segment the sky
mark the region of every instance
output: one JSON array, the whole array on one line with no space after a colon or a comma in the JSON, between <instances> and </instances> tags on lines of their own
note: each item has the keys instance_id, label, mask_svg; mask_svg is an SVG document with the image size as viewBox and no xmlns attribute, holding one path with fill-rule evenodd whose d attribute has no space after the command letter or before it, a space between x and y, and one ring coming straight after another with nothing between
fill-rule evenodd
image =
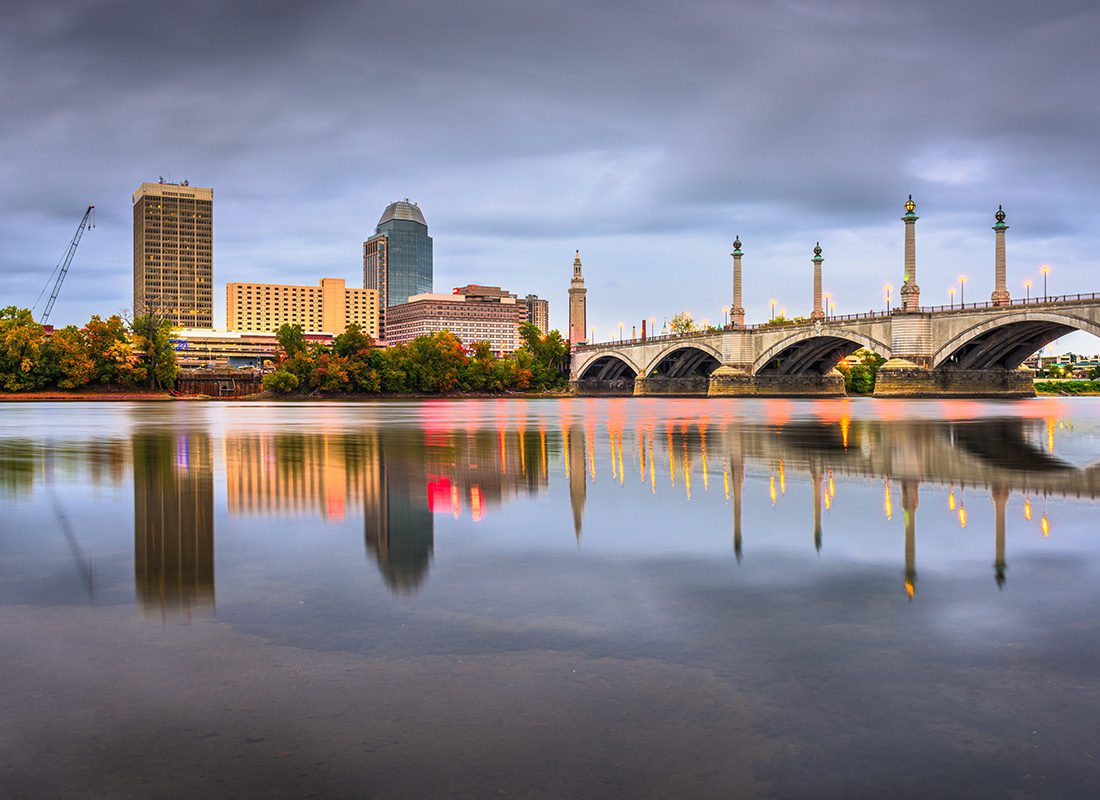
<instances>
[{"instance_id":1,"label":"sky","mask_svg":"<svg viewBox=\"0 0 1100 800\"><path fill-rule=\"evenodd\" d=\"M552 325L564 330L574 250L580 249L588 291L589 325L602 340L649 317L661 321L684 309L717 323L730 299L731 241L743 240L747 321L765 321L772 297L791 314L808 313L812 302L812 247L821 241L826 285L840 314L883 307L883 285L902 283L903 201L912 192L917 205L918 277L924 305L948 303L948 290L965 273L967 300L987 300L993 287L994 213L1002 203L1007 215L1009 289L1017 296L1028 277L1041 294L1040 266L1048 263L1050 294L1100 291L1093 264L1100 231L1095 200L1100 193L1100 7L1088 2L684 2L421 0L417 2L246 2L195 0L182 5L114 0L6 2L0 34L0 305L33 305L89 203L96 205L96 227L82 241L50 322L64 325L132 307L132 194L142 181L181 180L214 188L215 325L224 326L224 283L231 281L314 283L326 276L362 285L362 246L389 201L407 197L421 205L434 240L436 292L475 281L550 299ZM1100 340L1074 333L1056 347L1096 352Z\"/></svg>"}]
</instances>

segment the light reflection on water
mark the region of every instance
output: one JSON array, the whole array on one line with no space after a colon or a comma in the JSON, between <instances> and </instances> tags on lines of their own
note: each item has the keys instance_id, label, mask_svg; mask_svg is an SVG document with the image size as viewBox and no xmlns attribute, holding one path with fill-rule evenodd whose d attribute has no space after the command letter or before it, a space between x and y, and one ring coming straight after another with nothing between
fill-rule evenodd
<instances>
[{"instance_id":1,"label":"light reflection on water","mask_svg":"<svg viewBox=\"0 0 1100 800\"><path fill-rule=\"evenodd\" d=\"M1088 400L1013 403L841 401L562 400L339 404L43 404L6 407L0 421L0 492L7 510L0 546L0 600L9 619L37 620L35 609L90 608L81 624L115 648L139 647L117 612L136 604L146 625L217 625L297 652L352 654L373 671L405 659L483 657L564 653L606 666L632 687L625 664L653 663L686 681L696 668L760 703L753 761L736 766L764 796L821 796L867 784L889 788L931 753L951 783L979 756L988 763L970 776L979 797L1012 789L1036 795L1079 788L1096 773L1088 761L1018 763L1023 710L1005 710L969 672L980 669L1033 698L1027 708L1083 753L1096 745L1097 684L1085 665L1098 656L1095 514L1100 485L1100 407ZM906 738L914 760L890 750L888 773L873 764L882 720L868 702L919 715ZM774 749L825 751L851 765L851 775L782 766ZM605 731L651 722L646 691L638 688L630 705L589 723ZM715 792L731 785L725 766L707 777L678 778L663 789ZM485 699L473 692L440 711L442 728L468 718ZM828 701L801 697L820 669L835 673ZM938 725L981 740L980 746L936 741ZM733 713L706 721L713 736L736 722ZM701 724L693 701L682 699L683 725ZM406 691L426 689L433 681L411 670ZM487 773L472 770L465 789L476 795ZM899 685L897 659L921 672ZM187 679L202 678L204 668L172 667ZM822 741L829 724L844 725L845 735ZM251 689L265 691L263 669Z\"/></svg>"}]
</instances>

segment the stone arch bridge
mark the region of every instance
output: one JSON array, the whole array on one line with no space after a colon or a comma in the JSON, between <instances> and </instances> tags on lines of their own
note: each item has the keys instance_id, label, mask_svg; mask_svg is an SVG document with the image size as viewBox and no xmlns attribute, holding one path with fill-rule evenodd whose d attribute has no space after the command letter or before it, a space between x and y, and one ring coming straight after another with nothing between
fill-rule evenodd
<instances>
[{"instance_id":1,"label":"stone arch bridge","mask_svg":"<svg viewBox=\"0 0 1100 800\"><path fill-rule=\"evenodd\" d=\"M842 359L864 347L889 360L879 371L875 396L929 396L1014 397L1035 395L1030 371L1021 367L1024 360L1057 338L1078 329L1100 336L1100 293L937 308L827 317L799 323L736 325L710 331L576 346L572 354L571 381L581 395L835 396L844 394L843 378L835 368Z\"/></svg>"}]
</instances>

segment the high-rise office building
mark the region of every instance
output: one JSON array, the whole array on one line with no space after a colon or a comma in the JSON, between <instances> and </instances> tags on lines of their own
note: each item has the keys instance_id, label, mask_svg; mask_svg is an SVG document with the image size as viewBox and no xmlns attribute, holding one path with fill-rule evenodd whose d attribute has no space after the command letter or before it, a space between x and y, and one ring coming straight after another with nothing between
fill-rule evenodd
<instances>
[{"instance_id":1,"label":"high-rise office building","mask_svg":"<svg viewBox=\"0 0 1100 800\"><path fill-rule=\"evenodd\" d=\"M167 183L162 179L157 183L143 183L133 195L134 269L134 315L153 313L166 317L178 326L193 328L213 328L212 259L212 189L191 186L185 181L179 184Z\"/></svg>"},{"instance_id":2,"label":"high-rise office building","mask_svg":"<svg viewBox=\"0 0 1100 800\"><path fill-rule=\"evenodd\" d=\"M528 294L525 299L526 307L526 322L535 325L544 336L549 332L549 300L541 299L536 294Z\"/></svg>"},{"instance_id":3,"label":"high-rise office building","mask_svg":"<svg viewBox=\"0 0 1100 800\"><path fill-rule=\"evenodd\" d=\"M406 199L388 204L378 223L375 234L366 241L363 246L364 288L378 290L380 297L381 326L385 337L385 308L405 303L414 295L431 293L433 282L433 245L424 216L418 206Z\"/></svg>"}]
</instances>

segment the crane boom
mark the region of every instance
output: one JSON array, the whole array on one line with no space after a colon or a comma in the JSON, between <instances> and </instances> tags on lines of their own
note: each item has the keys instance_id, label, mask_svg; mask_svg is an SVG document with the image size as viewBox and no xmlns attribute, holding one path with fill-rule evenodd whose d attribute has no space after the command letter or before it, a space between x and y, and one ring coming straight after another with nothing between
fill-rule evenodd
<instances>
[{"instance_id":1,"label":"crane boom","mask_svg":"<svg viewBox=\"0 0 1100 800\"><path fill-rule=\"evenodd\" d=\"M40 321L44 325L47 321L56 301L65 278L83 234L88 227L94 227L94 205L89 205L86 210L70 243L61 264L55 284Z\"/></svg>"}]
</instances>

